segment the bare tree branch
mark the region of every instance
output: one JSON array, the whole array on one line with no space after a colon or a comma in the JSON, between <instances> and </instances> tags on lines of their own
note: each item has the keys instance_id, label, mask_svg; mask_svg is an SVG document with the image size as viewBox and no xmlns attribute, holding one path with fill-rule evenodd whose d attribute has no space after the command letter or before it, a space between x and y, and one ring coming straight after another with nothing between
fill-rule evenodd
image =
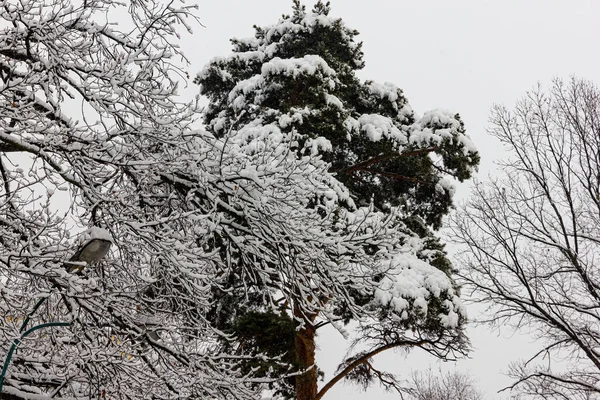
<instances>
[{"instance_id":1,"label":"bare tree branch","mask_svg":"<svg viewBox=\"0 0 600 400\"><path fill-rule=\"evenodd\" d=\"M600 174L600 92L592 83L574 78L567 83L556 79L548 94L539 86L524 97L511 112L502 106L495 106L492 114L490 132L500 140L511 153L511 157L501 163L503 174L499 177L476 185L470 198L454 219L453 232L455 239L470 251L463 253L461 275L478 300L490 303L494 313L488 320L498 324L508 322L517 328L533 326L543 347L528 360L510 369L517 382L511 388L536 398L587 398L593 393L600 393L597 383L600 378L600 329L600 270L598 264L600 236L599 192ZM569 372L554 372L550 367L550 361L566 358Z\"/></svg>"}]
</instances>

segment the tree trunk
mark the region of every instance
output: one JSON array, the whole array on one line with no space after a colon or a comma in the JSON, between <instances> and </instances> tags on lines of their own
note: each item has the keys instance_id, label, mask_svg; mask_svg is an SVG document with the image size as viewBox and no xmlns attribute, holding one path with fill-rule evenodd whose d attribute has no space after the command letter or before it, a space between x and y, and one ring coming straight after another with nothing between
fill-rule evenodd
<instances>
[{"instance_id":1,"label":"tree trunk","mask_svg":"<svg viewBox=\"0 0 600 400\"><path fill-rule=\"evenodd\" d=\"M317 374L315 362L315 329L310 321L305 321L305 326L301 330L297 331L295 338L295 347L297 360L301 368L311 368L303 374L296 376L295 388L296 390L296 400L314 400L317 394Z\"/></svg>"}]
</instances>

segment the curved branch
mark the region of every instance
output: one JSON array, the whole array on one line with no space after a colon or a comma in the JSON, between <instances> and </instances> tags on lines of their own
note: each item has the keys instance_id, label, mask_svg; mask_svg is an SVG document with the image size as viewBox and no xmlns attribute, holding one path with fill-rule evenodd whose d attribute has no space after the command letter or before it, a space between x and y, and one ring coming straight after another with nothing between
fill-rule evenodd
<instances>
[{"instance_id":1,"label":"curved branch","mask_svg":"<svg viewBox=\"0 0 600 400\"><path fill-rule=\"evenodd\" d=\"M401 341L384 345L369 352L356 359L328 382L317 394L314 400L320 400L326 393L329 390L338 382L349 374L354 369L360 365L367 362L372 357L382 352L393 348L405 346L421 346L427 343L431 343L431 340L422 340L418 341Z\"/></svg>"}]
</instances>

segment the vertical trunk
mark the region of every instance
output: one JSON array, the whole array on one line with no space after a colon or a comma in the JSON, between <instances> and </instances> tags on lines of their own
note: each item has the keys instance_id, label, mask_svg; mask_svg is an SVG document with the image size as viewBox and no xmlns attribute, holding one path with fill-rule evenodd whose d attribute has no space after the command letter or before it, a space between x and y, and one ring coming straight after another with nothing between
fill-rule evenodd
<instances>
[{"instance_id":1,"label":"vertical trunk","mask_svg":"<svg viewBox=\"0 0 600 400\"><path fill-rule=\"evenodd\" d=\"M317 394L317 374L315 362L315 329L309 321L306 321L304 328L296 332L295 344L296 355L299 365L303 368L313 367L301 375L296 376L295 388L296 390L296 400L314 400Z\"/></svg>"},{"instance_id":2,"label":"vertical trunk","mask_svg":"<svg viewBox=\"0 0 600 400\"><path fill-rule=\"evenodd\" d=\"M295 304L293 310L294 316L297 321L304 320L304 326L300 329L296 331L295 339L295 343L296 360L299 366L304 369L311 368L301 375L296 376L295 382L296 400L314 400L317 394L318 385L317 384L317 374L315 362L315 340L316 330L313 324L317 314L307 315Z\"/></svg>"}]
</instances>

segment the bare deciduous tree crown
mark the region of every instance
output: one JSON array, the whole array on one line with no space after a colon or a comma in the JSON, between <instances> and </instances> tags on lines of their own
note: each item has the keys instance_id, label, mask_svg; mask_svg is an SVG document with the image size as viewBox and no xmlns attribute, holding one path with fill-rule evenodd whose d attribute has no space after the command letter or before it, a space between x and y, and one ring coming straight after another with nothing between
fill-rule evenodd
<instances>
[{"instance_id":1,"label":"bare deciduous tree crown","mask_svg":"<svg viewBox=\"0 0 600 400\"><path fill-rule=\"evenodd\" d=\"M455 217L453 231L456 239L469 250L460 261L462 276L478 300L491 304L490 320L496 323L511 323L515 327L533 327L540 346L530 359L514 365L510 370L519 393L545 399L582 399L599 395L600 367L600 266L598 262L600 255L600 92L594 84L581 79L574 78L567 82L556 80L548 91L539 86L518 102L513 111L497 105L492 112L490 132L500 140L510 152L511 157L500 164L501 175L486 182L475 185L472 196ZM566 359L567 368L553 369L553 363Z\"/></svg>"}]
</instances>

